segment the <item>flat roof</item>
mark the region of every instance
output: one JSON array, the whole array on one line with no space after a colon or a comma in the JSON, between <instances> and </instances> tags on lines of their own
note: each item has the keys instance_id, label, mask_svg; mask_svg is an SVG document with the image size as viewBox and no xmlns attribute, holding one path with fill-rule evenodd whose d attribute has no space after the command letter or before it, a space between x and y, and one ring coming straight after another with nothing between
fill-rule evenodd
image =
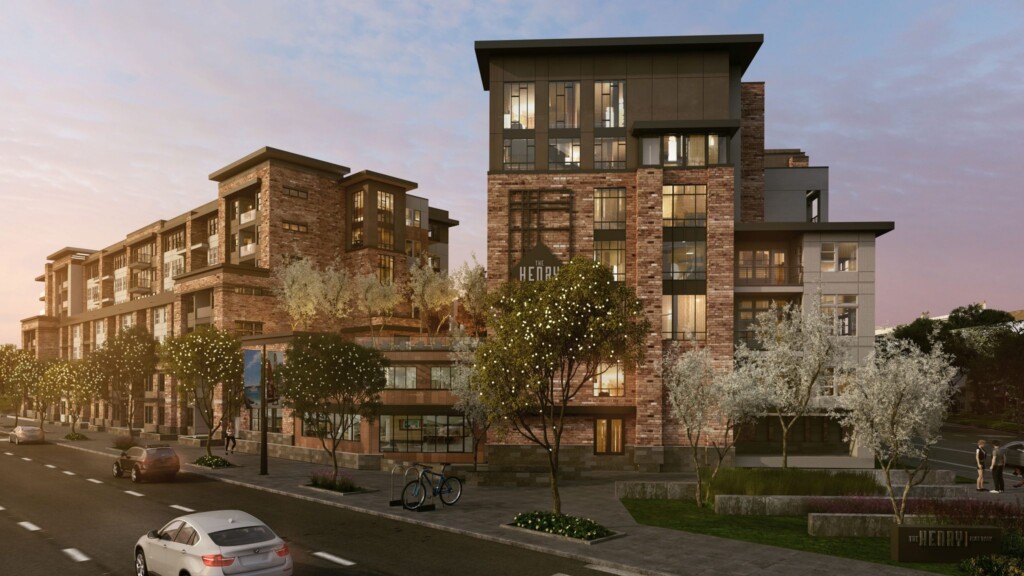
<instances>
[{"instance_id":1,"label":"flat roof","mask_svg":"<svg viewBox=\"0 0 1024 576\"><path fill-rule=\"evenodd\" d=\"M218 182L222 182L243 171L269 160L279 160L339 177L343 177L351 171L348 167L335 164L271 147L264 147L210 174L208 179Z\"/></svg>"},{"instance_id":2,"label":"flat roof","mask_svg":"<svg viewBox=\"0 0 1024 576\"><path fill-rule=\"evenodd\" d=\"M489 90L489 62L491 57L501 55L589 54L619 52L686 52L716 50L725 50L729 52L731 62L741 65L742 73L746 71L763 42L763 34L746 34L742 35L714 35L590 38L475 41L475 50L484 90Z\"/></svg>"},{"instance_id":3,"label":"flat roof","mask_svg":"<svg viewBox=\"0 0 1024 576\"><path fill-rule=\"evenodd\" d=\"M877 237L895 229L895 223L891 221L881 221L877 222L759 222L735 223L734 232L872 232Z\"/></svg>"},{"instance_id":4,"label":"flat roof","mask_svg":"<svg viewBox=\"0 0 1024 576\"><path fill-rule=\"evenodd\" d=\"M343 186L348 186L365 181L374 181L384 183L398 187L408 191L418 188L418 184L414 182L370 170L364 170L357 173L347 176L342 183Z\"/></svg>"},{"instance_id":5,"label":"flat roof","mask_svg":"<svg viewBox=\"0 0 1024 576\"><path fill-rule=\"evenodd\" d=\"M96 250L74 247L65 247L47 256L47 260L53 261L66 256L70 256L78 254L85 255L90 255L96 252Z\"/></svg>"}]
</instances>

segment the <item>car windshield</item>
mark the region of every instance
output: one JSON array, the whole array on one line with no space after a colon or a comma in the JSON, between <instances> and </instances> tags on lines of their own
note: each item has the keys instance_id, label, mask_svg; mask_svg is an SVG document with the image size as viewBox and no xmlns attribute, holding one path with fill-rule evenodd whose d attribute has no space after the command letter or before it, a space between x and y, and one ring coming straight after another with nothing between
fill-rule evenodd
<instances>
[{"instance_id":1,"label":"car windshield","mask_svg":"<svg viewBox=\"0 0 1024 576\"><path fill-rule=\"evenodd\" d=\"M276 536L270 529L265 526L248 526L250 527L237 528L210 533L209 535L212 541L219 546L225 547L247 545L266 541L274 539Z\"/></svg>"},{"instance_id":2,"label":"car windshield","mask_svg":"<svg viewBox=\"0 0 1024 576\"><path fill-rule=\"evenodd\" d=\"M167 458L175 456L175 452L170 448L160 448L158 449L153 449L149 450L148 456L151 458Z\"/></svg>"}]
</instances>

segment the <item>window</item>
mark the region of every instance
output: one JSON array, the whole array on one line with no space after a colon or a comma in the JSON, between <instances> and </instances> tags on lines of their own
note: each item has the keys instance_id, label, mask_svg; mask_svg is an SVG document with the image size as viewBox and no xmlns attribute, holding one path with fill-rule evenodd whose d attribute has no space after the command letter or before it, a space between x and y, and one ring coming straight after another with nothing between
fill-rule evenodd
<instances>
[{"instance_id":1,"label":"window","mask_svg":"<svg viewBox=\"0 0 1024 576\"><path fill-rule=\"evenodd\" d=\"M300 199L308 199L308 193L307 191L289 187L284 187L283 191L286 196L292 197Z\"/></svg>"},{"instance_id":2,"label":"window","mask_svg":"<svg viewBox=\"0 0 1024 576\"><path fill-rule=\"evenodd\" d=\"M215 217L211 217L206 221L207 229L207 237L217 236L218 232L218 219Z\"/></svg>"},{"instance_id":3,"label":"window","mask_svg":"<svg viewBox=\"0 0 1024 576\"><path fill-rule=\"evenodd\" d=\"M297 232L304 233L308 232L308 226L305 224L285 221L283 224L283 229L287 231Z\"/></svg>"},{"instance_id":4,"label":"window","mask_svg":"<svg viewBox=\"0 0 1024 576\"><path fill-rule=\"evenodd\" d=\"M328 438L332 436L343 440L356 441L361 441L361 414L327 414L313 415L308 413L303 415L301 423L301 435L307 437L318 437L321 432Z\"/></svg>"},{"instance_id":5,"label":"window","mask_svg":"<svg viewBox=\"0 0 1024 576\"><path fill-rule=\"evenodd\" d=\"M127 257L126 253L122 252L114 256L112 260L114 270L124 268L127 266Z\"/></svg>"},{"instance_id":6,"label":"window","mask_svg":"<svg viewBox=\"0 0 1024 576\"><path fill-rule=\"evenodd\" d=\"M619 229L625 229L626 219L626 188L595 189L594 202L594 226L595 230Z\"/></svg>"},{"instance_id":7,"label":"window","mask_svg":"<svg viewBox=\"0 0 1024 576\"><path fill-rule=\"evenodd\" d=\"M641 139L641 164L645 166L653 166L661 164L661 142L659 138L655 137L646 137Z\"/></svg>"},{"instance_id":8,"label":"window","mask_svg":"<svg viewBox=\"0 0 1024 576\"><path fill-rule=\"evenodd\" d=\"M382 452L442 452L459 453L472 452L472 435L470 429L466 426L464 417L452 415L428 415L380 415L379 420L379 432L380 448Z\"/></svg>"},{"instance_id":9,"label":"window","mask_svg":"<svg viewBox=\"0 0 1024 576\"><path fill-rule=\"evenodd\" d=\"M383 284L390 284L394 282L394 256L386 255L378 255L378 280Z\"/></svg>"},{"instance_id":10,"label":"window","mask_svg":"<svg viewBox=\"0 0 1024 576\"><path fill-rule=\"evenodd\" d=\"M377 191L377 219L378 223L386 225L394 225L394 194L386 191Z\"/></svg>"},{"instance_id":11,"label":"window","mask_svg":"<svg viewBox=\"0 0 1024 576\"><path fill-rule=\"evenodd\" d=\"M579 104L580 82L576 81L549 82L549 127L559 129L572 129L579 128Z\"/></svg>"},{"instance_id":12,"label":"window","mask_svg":"<svg viewBox=\"0 0 1024 576\"><path fill-rule=\"evenodd\" d=\"M615 281L624 281L626 268L625 255L625 240L611 240L607 241L595 241L595 261L611 269Z\"/></svg>"},{"instance_id":13,"label":"window","mask_svg":"<svg viewBox=\"0 0 1024 576\"><path fill-rule=\"evenodd\" d=\"M595 420L594 447L595 454L624 454L624 444L623 440L624 428L622 419L611 419L599 418Z\"/></svg>"},{"instance_id":14,"label":"window","mask_svg":"<svg viewBox=\"0 0 1024 576\"><path fill-rule=\"evenodd\" d=\"M727 163L727 138L714 134L693 134L679 135L673 134L663 136L662 157L662 164L669 166L683 166L696 167ZM644 162L646 165L649 159L645 147ZM652 152L654 144L651 142Z\"/></svg>"},{"instance_id":15,"label":"window","mask_svg":"<svg viewBox=\"0 0 1024 576\"><path fill-rule=\"evenodd\" d=\"M170 234L165 237L165 246L164 251L180 250L185 248L185 230L178 230Z\"/></svg>"},{"instance_id":16,"label":"window","mask_svg":"<svg viewBox=\"0 0 1024 576\"><path fill-rule=\"evenodd\" d=\"M386 228L378 228L378 248L386 250L394 250L394 237L395 235L393 230Z\"/></svg>"},{"instance_id":17,"label":"window","mask_svg":"<svg viewBox=\"0 0 1024 576\"><path fill-rule=\"evenodd\" d=\"M596 81L595 86L595 127L616 128L625 128L624 81Z\"/></svg>"},{"instance_id":18,"label":"window","mask_svg":"<svg viewBox=\"0 0 1024 576\"><path fill-rule=\"evenodd\" d=\"M364 243L363 234L363 230L361 226L357 228L353 228L352 232L351 245L352 248L361 248Z\"/></svg>"},{"instance_id":19,"label":"window","mask_svg":"<svg viewBox=\"0 0 1024 576\"><path fill-rule=\"evenodd\" d=\"M857 250L858 244L855 242L823 242L821 250L821 272L848 271L857 271Z\"/></svg>"},{"instance_id":20,"label":"window","mask_svg":"<svg viewBox=\"0 0 1024 576\"><path fill-rule=\"evenodd\" d=\"M806 202L807 222L820 222L820 191L815 190L806 192Z\"/></svg>"},{"instance_id":21,"label":"window","mask_svg":"<svg viewBox=\"0 0 1024 576\"><path fill-rule=\"evenodd\" d=\"M535 166L535 140L531 138L529 139L504 139L503 166L505 170L533 170Z\"/></svg>"},{"instance_id":22,"label":"window","mask_svg":"<svg viewBox=\"0 0 1024 576\"><path fill-rule=\"evenodd\" d=\"M831 316L834 320L837 334L841 336L856 336L858 297L855 295L821 295L821 308L823 313Z\"/></svg>"},{"instance_id":23,"label":"window","mask_svg":"<svg viewBox=\"0 0 1024 576\"><path fill-rule=\"evenodd\" d=\"M246 336L263 334L263 322L238 320L234 320L234 331L236 335L242 336Z\"/></svg>"},{"instance_id":24,"label":"window","mask_svg":"<svg viewBox=\"0 0 1024 576\"><path fill-rule=\"evenodd\" d=\"M663 247L663 280L705 280L707 267L706 253L707 241L676 241L674 242L664 242Z\"/></svg>"},{"instance_id":25,"label":"window","mask_svg":"<svg viewBox=\"0 0 1024 576\"><path fill-rule=\"evenodd\" d=\"M503 124L505 129L534 129L535 97L535 86L533 82L507 82L504 86L503 111L504 109Z\"/></svg>"},{"instance_id":26,"label":"window","mask_svg":"<svg viewBox=\"0 0 1024 576\"><path fill-rule=\"evenodd\" d=\"M550 170L559 170L578 169L580 166L580 138L554 138L549 140L549 152L548 165Z\"/></svg>"},{"instance_id":27,"label":"window","mask_svg":"<svg viewBox=\"0 0 1024 576\"><path fill-rule=\"evenodd\" d=\"M184 257L178 257L164 262L164 269L163 271L165 279L172 279L179 276L184 272L185 266L185 262Z\"/></svg>"},{"instance_id":28,"label":"window","mask_svg":"<svg viewBox=\"0 0 1024 576\"><path fill-rule=\"evenodd\" d=\"M412 366L394 366L385 368L386 388L405 389L416 389L416 367Z\"/></svg>"},{"instance_id":29,"label":"window","mask_svg":"<svg viewBox=\"0 0 1024 576\"><path fill-rule=\"evenodd\" d=\"M607 397L622 397L624 394L624 377L621 364L617 362L611 365L603 364L599 365L598 370L599 374L594 377L594 396Z\"/></svg>"},{"instance_id":30,"label":"window","mask_svg":"<svg viewBox=\"0 0 1024 576\"><path fill-rule=\"evenodd\" d=\"M664 339L683 340L693 338L697 340L706 340L706 295L662 295L662 331Z\"/></svg>"},{"instance_id":31,"label":"window","mask_svg":"<svg viewBox=\"0 0 1024 576\"><path fill-rule=\"evenodd\" d=\"M410 208L406 208L406 226L416 227L417 228L421 227L422 217L422 211Z\"/></svg>"},{"instance_id":32,"label":"window","mask_svg":"<svg viewBox=\"0 0 1024 576\"><path fill-rule=\"evenodd\" d=\"M283 413L281 409L274 407L268 407L267 414L267 432L282 433ZM249 431L257 431L261 430L260 426L260 410L253 410L250 412Z\"/></svg>"},{"instance_id":33,"label":"window","mask_svg":"<svg viewBox=\"0 0 1024 576\"><path fill-rule=\"evenodd\" d=\"M431 389L451 389L452 367L448 366L444 366L442 367L431 367Z\"/></svg>"},{"instance_id":34,"label":"window","mask_svg":"<svg viewBox=\"0 0 1024 576\"><path fill-rule=\"evenodd\" d=\"M352 194L352 223L362 223L364 219L365 196L363 191L358 191Z\"/></svg>"},{"instance_id":35,"label":"window","mask_svg":"<svg viewBox=\"0 0 1024 576\"><path fill-rule=\"evenodd\" d=\"M770 308L772 301L771 299L761 298L763 299L751 299L737 300L737 309L735 323L735 329L737 341L746 342L748 346L753 346L756 344L755 339L754 328L757 323L757 316L762 313L767 312Z\"/></svg>"},{"instance_id":36,"label":"window","mask_svg":"<svg viewBox=\"0 0 1024 576\"><path fill-rule=\"evenodd\" d=\"M595 138L594 153L594 165L596 169L622 169L626 168L626 139L621 137L604 138L599 137Z\"/></svg>"},{"instance_id":37,"label":"window","mask_svg":"<svg viewBox=\"0 0 1024 576\"><path fill-rule=\"evenodd\" d=\"M706 185L681 185L677 186L663 186L663 225L667 227L706 227L707 215L707 190Z\"/></svg>"}]
</instances>

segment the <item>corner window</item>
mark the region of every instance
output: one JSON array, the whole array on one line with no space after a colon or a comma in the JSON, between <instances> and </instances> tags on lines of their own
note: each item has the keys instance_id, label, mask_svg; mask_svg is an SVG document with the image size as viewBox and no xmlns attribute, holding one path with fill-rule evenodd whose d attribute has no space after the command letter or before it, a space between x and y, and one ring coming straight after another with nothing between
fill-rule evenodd
<instances>
[{"instance_id":1,"label":"corner window","mask_svg":"<svg viewBox=\"0 0 1024 576\"><path fill-rule=\"evenodd\" d=\"M594 447L595 454L624 454L624 428L622 419L611 419L599 418L595 420Z\"/></svg>"},{"instance_id":2,"label":"corner window","mask_svg":"<svg viewBox=\"0 0 1024 576\"><path fill-rule=\"evenodd\" d=\"M625 108L624 101L625 81L596 81L594 96L595 107L595 127L614 128L625 128Z\"/></svg>"},{"instance_id":3,"label":"corner window","mask_svg":"<svg viewBox=\"0 0 1024 576\"><path fill-rule=\"evenodd\" d=\"M503 168L506 170L531 170L535 169L535 140L531 138L529 139L504 139Z\"/></svg>"},{"instance_id":4,"label":"corner window","mask_svg":"<svg viewBox=\"0 0 1024 576\"><path fill-rule=\"evenodd\" d=\"M594 151L594 163L595 169L626 169L626 139L623 137L599 137L595 138Z\"/></svg>"},{"instance_id":5,"label":"corner window","mask_svg":"<svg viewBox=\"0 0 1024 576\"><path fill-rule=\"evenodd\" d=\"M549 140L549 150L548 167L552 170L561 170L578 169L580 166L580 138L555 138Z\"/></svg>"},{"instance_id":6,"label":"corner window","mask_svg":"<svg viewBox=\"0 0 1024 576\"><path fill-rule=\"evenodd\" d=\"M821 249L821 271L825 272L848 271L853 272L857 271L857 250L858 244L855 242L823 242Z\"/></svg>"},{"instance_id":7,"label":"corner window","mask_svg":"<svg viewBox=\"0 0 1024 576\"><path fill-rule=\"evenodd\" d=\"M559 129L572 129L579 128L579 104L580 82L567 82L549 82L549 127Z\"/></svg>"},{"instance_id":8,"label":"corner window","mask_svg":"<svg viewBox=\"0 0 1024 576\"><path fill-rule=\"evenodd\" d=\"M534 129L535 101L535 86L533 82L510 82L504 84L503 111L503 129Z\"/></svg>"}]
</instances>

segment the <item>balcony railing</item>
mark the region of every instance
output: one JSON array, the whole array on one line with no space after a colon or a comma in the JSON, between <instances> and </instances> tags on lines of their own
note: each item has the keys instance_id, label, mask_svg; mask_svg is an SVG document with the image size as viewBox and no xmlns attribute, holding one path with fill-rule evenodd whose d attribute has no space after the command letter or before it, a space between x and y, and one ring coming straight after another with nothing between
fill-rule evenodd
<instances>
[{"instance_id":1,"label":"balcony railing","mask_svg":"<svg viewBox=\"0 0 1024 576\"><path fill-rule=\"evenodd\" d=\"M244 212L239 215L239 225L244 226L255 221L258 213L257 209L251 209L251 210Z\"/></svg>"},{"instance_id":2,"label":"balcony railing","mask_svg":"<svg viewBox=\"0 0 1024 576\"><path fill-rule=\"evenodd\" d=\"M129 289L129 293L134 294L149 294L152 290L152 281L148 279L135 279L132 283Z\"/></svg>"},{"instance_id":3,"label":"balcony railing","mask_svg":"<svg viewBox=\"0 0 1024 576\"><path fill-rule=\"evenodd\" d=\"M129 268L136 269L147 269L151 266L153 258L151 254L145 253L141 253L135 255L131 263L129 264Z\"/></svg>"},{"instance_id":4,"label":"balcony railing","mask_svg":"<svg viewBox=\"0 0 1024 576\"><path fill-rule=\"evenodd\" d=\"M258 245L257 243L249 243L251 244L246 244L239 247L239 258L245 258L254 255L257 249Z\"/></svg>"},{"instance_id":5,"label":"balcony railing","mask_svg":"<svg viewBox=\"0 0 1024 576\"><path fill-rule=\"evenodd\" d=\"M736 286L803 286L803 270L801 265L783 265L767 266L736 266Z\"/></svg>"}]
</instances>

